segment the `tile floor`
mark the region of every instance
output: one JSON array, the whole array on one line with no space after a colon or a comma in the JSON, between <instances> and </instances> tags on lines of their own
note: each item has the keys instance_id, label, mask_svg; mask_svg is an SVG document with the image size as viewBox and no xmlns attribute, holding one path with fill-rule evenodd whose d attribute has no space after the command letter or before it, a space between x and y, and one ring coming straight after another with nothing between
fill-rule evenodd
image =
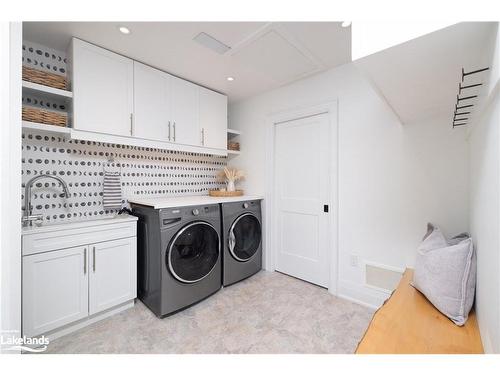
<instances>
[{"instance_id":1,"label":"tile floor","mask_svg":"<svg viewBox=\"0 0 500 375\"><path fill-rule=\"evenodd\" d=\"M208 299L188 309L163 319L158 319L139 301L130 309L51 342L46 353L353 353L368 326L374 312L367 308L333 296L325 289L276 272L263 271L246 280L223 289Z\"/></svg>"}]
</instances>

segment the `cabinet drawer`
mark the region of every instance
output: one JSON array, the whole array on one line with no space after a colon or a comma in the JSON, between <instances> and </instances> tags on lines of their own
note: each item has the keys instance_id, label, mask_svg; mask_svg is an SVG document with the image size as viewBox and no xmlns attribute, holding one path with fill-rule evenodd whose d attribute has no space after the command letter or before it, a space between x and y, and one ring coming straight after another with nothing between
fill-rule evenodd
<instances>
[{"instance_id":1,"label":"cabinet drawer","mask_svg":"<svg viewBox=\"0 0 500 375\"><path fill-rule=\"evenodd\" d=\"M135 222L118 223L112 224L91 226L80 228L66 229L50 232L26 234L22 235L22 256L72 247L86 245L90 243L95 243L123 238L136 237L136 222Z\"/></svg>"}]
</instances>

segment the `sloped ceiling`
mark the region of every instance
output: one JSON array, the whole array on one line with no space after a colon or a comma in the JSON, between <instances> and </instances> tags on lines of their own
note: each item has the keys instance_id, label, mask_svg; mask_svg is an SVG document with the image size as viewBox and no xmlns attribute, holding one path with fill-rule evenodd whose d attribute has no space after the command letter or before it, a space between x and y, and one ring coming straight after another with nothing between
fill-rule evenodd
<instances>
[{"instance_id":1,"label":"sloped ceiling","mask_svg":"<svg viewBox=\"0 0 500 375\"><path fill-rule=\"evenodd\" d=\"M384 98L403 124L417 122L436 116L446 114L450 116L450 127L452 122L459 82L461 82L461 70L472 71L485 67L488 43L497 26L497 22L467 22L454 25L382 51L358 60L354 62ZM464 84L480 83L486 81L487 72L466 77ZM463 90L461 96L479 94L479 98L468 102L479 104L483 90L480 88Z\"/></svg>"}]
</instances>

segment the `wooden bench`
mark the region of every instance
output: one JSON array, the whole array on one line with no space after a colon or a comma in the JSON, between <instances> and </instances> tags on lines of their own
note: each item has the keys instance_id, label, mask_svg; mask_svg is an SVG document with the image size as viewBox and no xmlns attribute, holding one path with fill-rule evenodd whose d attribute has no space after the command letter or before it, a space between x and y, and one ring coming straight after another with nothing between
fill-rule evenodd
<instances>
[{"instance_id":1,"label":"wooden bench","mask_svg":"<svg viewBox=\"0 0 500 375\"><path fill-rule=\"evenodd\" d=\"M361 354L473 354L484 353L475 313L472 310L464 327L457 326L450 320L436 309L423 295L410 285L413 275L413 270L407 268L397 288L392 295L375 314L362 340L359 344L356 353Z\"/></svg>"}]
</instances>

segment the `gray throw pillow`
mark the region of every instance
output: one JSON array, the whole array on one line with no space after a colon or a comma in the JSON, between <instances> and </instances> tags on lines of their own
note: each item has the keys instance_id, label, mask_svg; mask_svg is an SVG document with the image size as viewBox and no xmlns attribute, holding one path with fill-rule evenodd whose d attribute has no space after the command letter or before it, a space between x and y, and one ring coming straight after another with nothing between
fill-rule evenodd
<instances>
[{"instance_id":1,"label":"gray throw pillow","mask_svg":"<svg viewBox=\"0 0 500 375\"><path fill-rule=\"evenodd\" d=\"M429 301L440 311L447 316L456 324L460 326L465 324L474 301L476 277L476 258L471 237L466 232L447 240L439 228L429 223L427 233L418 249L412 285L426 296Z\"/></svg>"}]
</instances>

